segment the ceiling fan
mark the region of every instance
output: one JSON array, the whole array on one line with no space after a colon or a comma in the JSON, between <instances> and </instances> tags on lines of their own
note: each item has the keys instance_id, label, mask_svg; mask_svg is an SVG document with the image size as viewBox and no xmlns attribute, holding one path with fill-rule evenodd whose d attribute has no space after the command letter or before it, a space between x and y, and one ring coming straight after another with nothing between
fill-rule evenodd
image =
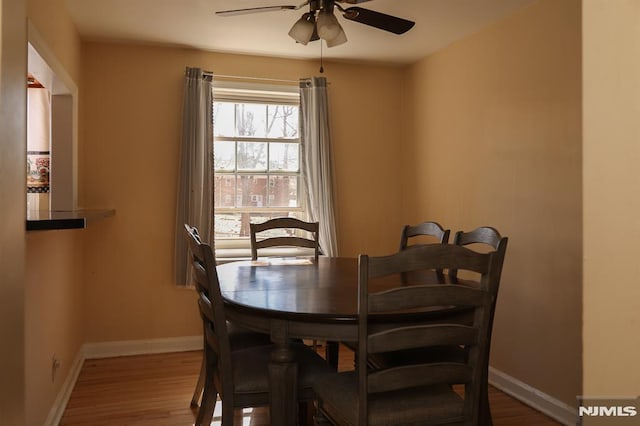
<instances>
[{"instance_id":1,"label":"ceiling fan","mask_svg":"<svg viewBox=\"0 0 640 426\"><path fill-rule=\"evenodd\" d=\"M408 31L414 26L415 22L357 6L344 8L338 3L357 4L371 0L308 0L298 6L290 5L268 6L242 9L218 11L215 15L224 16L231 16L263 12L289 10L298 10L308 5L309 11L304 13L300 19L295 23L289 32L289 36L298 42L304 45L311 41L321 39L325 40L328 48L345 43L347 39L346 35L334 13L334 9L338 9L346 19L370 26L396 34L402 34Z\"/></svg>"}]
</instances>

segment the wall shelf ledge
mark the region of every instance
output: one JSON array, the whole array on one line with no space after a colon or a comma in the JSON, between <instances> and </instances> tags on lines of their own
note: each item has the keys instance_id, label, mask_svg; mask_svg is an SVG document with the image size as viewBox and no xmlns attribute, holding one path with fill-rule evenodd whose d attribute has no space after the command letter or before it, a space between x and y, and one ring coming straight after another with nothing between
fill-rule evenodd
<instances>
[{"instance_id":1,"label":"wall shelf ledge","mask_svg":"<svg viewBox=\"0 0 640 426\"><path fill-rule=\"evenodd\" d=\"M115 215L115 209L81 209L77 210L62 211L42 210L35 210L27 211L26 227L26 231L54 230L69 229L82 229L87 227L89 223Z\"/></svg>"}]
</instances>

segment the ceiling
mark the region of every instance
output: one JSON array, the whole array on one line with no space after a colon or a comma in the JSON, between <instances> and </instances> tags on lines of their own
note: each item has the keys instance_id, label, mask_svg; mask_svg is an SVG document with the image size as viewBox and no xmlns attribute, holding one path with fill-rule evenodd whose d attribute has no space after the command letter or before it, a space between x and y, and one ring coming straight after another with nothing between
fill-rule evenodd
<instances>
[{"instance_id":1,"label":"ceiling","mask_svg":"<svg viewBox=\"0 0 640 426\"><path fill-rule=\"evenodd\" d=\"M313 42L305 46L298 44L286 34L307 8L224 17L216 16L214 11L278 5L299 5L303 0L66 0L71 15L83 39L156 44L189 47L213 51L297 58L316 58L320 56L320 42ZM348 38L348 43L331 48L323 47L323 56L327 59L405 64L416 61L525 7L536 0L372 0L357 5L365 8L415 21L415 27L404 35L397 35L344 19L336 10L336 14ZM346 7L354 5L342 4Z\"/></svg>"}]
</instances>

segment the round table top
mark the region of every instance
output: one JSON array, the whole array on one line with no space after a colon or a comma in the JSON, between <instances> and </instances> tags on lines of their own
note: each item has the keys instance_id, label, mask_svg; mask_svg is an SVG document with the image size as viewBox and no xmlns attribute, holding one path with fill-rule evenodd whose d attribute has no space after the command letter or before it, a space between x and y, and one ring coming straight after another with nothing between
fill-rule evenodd
<instances>
[{"instance_id":1,"label":"round table top","mask_svg":"<svg viewBox=\"0 0 640 426\"><path fill-rule=\"evenodd\" d=\"M303 258L284 259L274 258L226 263L218 266L217 270L222 294L226 302L242 309L260 310L265 315L283 316L303 316L308 320L353 320L357 318L358 302L358 260L354 258L336 258L320 257L316 263L313 259ZM374 292L398 286L408 278L405 274L404 279L399 275L369 280L369 291ZM413 284L435 284L439 281L435 272L429 273L421 273L419 277L409 280Z\"/></svg>"}]
</instances>

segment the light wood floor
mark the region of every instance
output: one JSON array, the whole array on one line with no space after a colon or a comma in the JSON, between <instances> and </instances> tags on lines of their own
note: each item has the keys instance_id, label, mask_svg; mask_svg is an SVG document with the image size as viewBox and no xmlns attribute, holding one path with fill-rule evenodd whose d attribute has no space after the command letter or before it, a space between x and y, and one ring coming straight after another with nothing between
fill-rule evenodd
<instances>
[{"instance_id":1,"label":"light wood floor","mask_svg":"<svg viewBox=\"0 0 640 426\"><path fill-rule=\"evenodd\" d=\"M189 405L200 367L201 352L175 353L122 357L85 361L61 422L61 426L78 425L107 426L129 425L143 426L182 426L193 425L196 413ZM492 387L490 401L495 426L556 426L558 423ZM242 410L236 413L236 423L245 426L268 426L268 410L264 408ZM340 349L340 370L353 368L353 358L347 349ZM213 425L220 425L220 404L217 404Z\"/></svg>"}]
</instances>

